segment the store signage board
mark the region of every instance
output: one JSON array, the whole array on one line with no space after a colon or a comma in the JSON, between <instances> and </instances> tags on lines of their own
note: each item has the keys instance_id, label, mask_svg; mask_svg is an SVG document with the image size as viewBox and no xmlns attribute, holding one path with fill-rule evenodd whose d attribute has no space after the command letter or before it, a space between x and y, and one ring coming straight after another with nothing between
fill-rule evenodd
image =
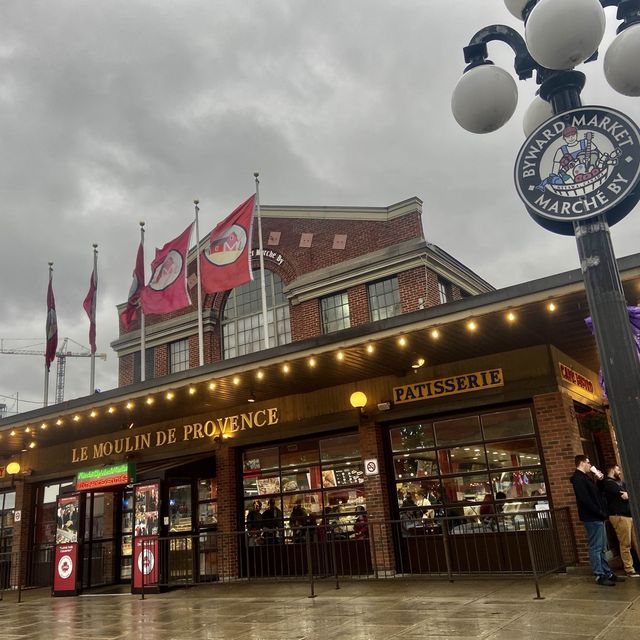
<instances>
[{"instance_id":1,"label":"store signage board","mask_svg":"<svg viewBox=\"0 0 640 640\"><path fill-rule=\"evenodd\" d=\"M640 131L635 123L625 115L608 107L590 106L564 112L546 121L526 140L517 157L514 176L517 190L529 213L539 224L553 231L569 235L573 233L573 222L606 215L609 224L614 224L630 212L640 198Z\"/></svg>"},{"instance_id":2,"label":"store signage board","mask_svg":"<svg viewBox=\"0 0 640 640\"><path fill-rule=\"evenodd\" d=\"M559 370L562 380L572 385L574 385L592 395L596 395L596 388L593 382L567 365L560 363L558 363Z\"/></svg>"},{"instance_id":3,"label":"store signage board","mask_svg":"<svg viewBox=\"0 0 640 640\"><path fill-rule=\"evenodd\" d=\"M504 386L504 378L502 369L498 368L441 378L415 383L393 389L393 398L394 404L400 404L471 392L486 389Z\"/></svg>"},{"instance_id":4,"label":"store signage board","mask_svg":"<svg viewBox=\"0 0 640 640\"><path fill-rule=\"evenodd\" d=\"M78 471L76 478L76 490L85 490L108 487L131 483L135 481L135 465L132 463L121 463L121 464L106 466L101 468L88 470Z\"/></svg>"}]
</instances>

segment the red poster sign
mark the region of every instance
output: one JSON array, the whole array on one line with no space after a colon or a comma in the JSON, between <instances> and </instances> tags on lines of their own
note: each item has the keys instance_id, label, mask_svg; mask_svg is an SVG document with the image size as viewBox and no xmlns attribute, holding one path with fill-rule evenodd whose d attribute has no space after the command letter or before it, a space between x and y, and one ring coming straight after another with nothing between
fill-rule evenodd
<instances>
[{"instance_id":1,"label":"red poster sign","mask_svg":"<svg viewBox=\"0 0 640 640\"><path fill-rule=\"evenodd\" d=\"M77 591L76 583L77 571L78 544L74 542L66 544L57 544L55 550L54 582L53 587L54 595L75 595Z\"/></svg>"},{"instance_id":2,"label":"red poster sign","mask_svg":"<svg viewBox=\"0 0 640 640\"><path fill-rule=\"evenodd\" d=\"M135 537L133 565L133 588L138 589L150 587L157 587L158 583L158 540L157 536L143 536L139 537Z\"/></svg>"}]
</instances>

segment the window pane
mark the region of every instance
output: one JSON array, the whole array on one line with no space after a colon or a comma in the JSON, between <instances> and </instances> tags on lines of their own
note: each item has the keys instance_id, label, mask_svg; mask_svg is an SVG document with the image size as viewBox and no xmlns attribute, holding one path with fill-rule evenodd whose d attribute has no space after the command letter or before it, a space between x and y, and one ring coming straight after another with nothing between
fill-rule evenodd
<instances>
[{"instance_id":1,"label":"window pane","mask_svg":"<svg viewBox=\"0 0 640 640\"><path fill-rule=\"evenodd\" d=\"M170 532L189 531L192 527L191 489L191 484L169 487L169 506Z\"/></svg>"},{"instance_id":2,"label":"window pane","mask_svg":"<svg viewBox=\"0 0 640 640\"><path fill-rule=\"evenodd\" d=\"M317 464L319 461L318 441L304 441L306 442L294 443L280 446L280 463L282 468L304 465Z\"/></svg>"},{"instance_id":3,"label":"window pane","mask_svg":"<svg viewBox=\"0 0 640 640\"><path fill-rule=\"evenodd\" d=\"M438 475L438 468L435 451L428 451L419 453L405 454L398 456L394 456L395 478L400 479L414 478Z\"/></svg>"},{"instance_id":4,"label":"window pane","mask_svg":"<svg viewBox=\"0 0 640 640\"><path fill-rule=\"evenodd\" d=\"M321 299L321 312L323 333L329 333L350 327L350 318L348 296L346 292L338 294Z\"/></svg>"},{"instance_id":5,"label":"window pane","mask_svg":"<svg viewBox=\"0 0 640 640\"><path fill-rule=\"evenodd\" d=\"M169 344L170 352L170 373L174 373L187 370L189 367L189 348L188 339L184 339Z\"/></svg>"},{"instance_id":6,"label":"window pane","mask_svg":"<svg viewBox=\"0 0 640 640\"><path fill-rule=\"evenodd\" d=\"M431 424L417 424L391 429L391 443L393 452L428 448L434 446L434 440L432 428Z\"/></svg>"},{"instance_id":7,"label":"window pane","mask_svg":"<svg viewBox=\"0 0 640 640\"><path fill-rule=\"evenodd\" d=\"M387 318L392 317L401 313L400 293L397 276L372 284L368 286L369 304L372 321L381 320Z\"/></svg>"},{"instance_id":8,"label":"window pane","mask_svg":"<svg viewBox=\"0 0 640 640\"><path fill-rule=\"evenodd\" d=\"M534 498L540 496L546 496L546 483L545 485L542 469L528 469L526 470L520 470L492 473L492 482L495 495L500 491L505 494L507 500L521 498Z\"/></svg>"},{"instance_id":9,"label":"window pane","mask_svg":"<svg viewBox=\"0 0 640 640\"><path fill-rule=\"evenodd\" d=\"M319 492L314 493L294 494L287 494L283 495L283 511L285 523L291 525L292 514L294 519L304 517L302 515L303 511L307 516L312 515L317 518L322 514L322 498ZM297 512L293 513L295 507Z\"/></svg>"},{"instance_id":10,"label":"window pane","mask_svg":"<svg viewBox=\"0 0 640 640\"><path fill-rule=\"evenodd\" d=\"M478 416L471 416L460 418L437 422L434 423L437 445L444 445L457 444L467 442L473 442L481 439L480 422Z\"/></svg>"},{"instance_id":11,"label":"window pane","mask_svg":"<svg viewBox=\"0 0 640 640\"><path fill-rule=\"evenodd\" d=\"M481 475L471 475L446 478L442 480L444 490L445 502L449 503L456 502L483 502L485 494L490 493L490 487L488 475L483 474Z\"/></svg>"},{"instance_id":12,"label":"window pane","mask_svg":"<svg viewBox=\"0 0 640 640\"><path fill-rule=\"evenodd\" d=\"M15 508L15 504L16 492L9 492L4 494L4 510L9 510Z\"/></svg>"},{"instance_id":13,"label":"window pane","mask_svg":"<svg viewBox=\"0 0 640 640\"><path fill-rule=\"evenodd\" d=\"M481 415L481 418L485 439L503 438L534 433L534 425L530 409L526 408Z\"/></svg>"},{"instance_id":14,"label":"window pane","mask_svg":"<svg viewBox=\"0 0 640 640\"><path fill-rule=\"evenodd\" d=\"M279 457L278 448L269 448L267 449L255 449L244 452L243 457L243 470L245 474L258 474L260 472L279 468Z\"/></svg>"},{"instance_id":15,"label":"window pane","mask_svg":"<svg viewBox=\"0 0 640 640\"><path fill-rule=\"evenodd\" d=\"M213 502L205 503L199 505L198 512L198 522L200 527L211 526L217 524L217 503Z\"/></svg>"},{"instance_id":16,"label":"window pane","mask_svg":"<svg viewBox=\"0 0 640 640\"><path fill-rule=\"evenodd\" d=\"M365 506L364 488L347 490L340 490L329 491L325 493L325 515L326 513L326 507L331 507L331 513L334 516L339 513L355 512L357 506Z\"/></svg>"},{"instance_id":17,"label":"window pane","mask_svg":"<svg viewBox=\"0 0 640 640\"><path fill-rule=\"evenodd\" d=\"M198 483L198 501L215 500L217 497L217 484L216 479L200 479Z\"/></svg>"},{"instance_id":18,"label":"window pane","mask_svg":"<svg viewBox=\"0 0 640 640\"><path fill-rule=\"evenodd\" d=\"M448 449L443 449L438 451L438 458L442 474L461 473L475 471L483 471L487 466L483 445L470 445L472 446L455 447Z\"/></svg>"},{"instance_id":19,"label":"window pane","mask_svg":"<svg viewBox=\"0 0 640 640\"><path fill-rule=\"evenodd\" d=\"M283 472L282 479L282 492L294 492L320 488L320 466L315 466L305 469L296 468L288 472Z\"/></svg>"},{"instance_id":20,"label":"window pane","mask_svg":"<svg viewBox=\"0 0 640 640\"><path fill-rule=\"evenodd\" d=\"M541 463L536 440L532 438L530 439L520 439L487 444L487 453L490 467L495 468L503 468L542 464Z\"/></svg>"},{"instance_id":21,"label":"window pane","mask_svg":"<svg viewBox=\"0 0 640 640\"><path fill-rule=\"evenodd\" d=\"M441 490L440 481L436 479L432 480L410 481L396 483L396 488L399 507L403 508L428 507L434 505L442 504Z\"/></svg>"},{"instance_id":22,"label":"window pane","mask_svg":"<svg viewBox=\"0 0 640 640\"><path fill-rule=\"evenodd\" d=\"M338 460L354 458L360 457L360 444L358 434L344 436L324 439L320 441L321 460L324 462Z\"/></svg>"}]
</instances>

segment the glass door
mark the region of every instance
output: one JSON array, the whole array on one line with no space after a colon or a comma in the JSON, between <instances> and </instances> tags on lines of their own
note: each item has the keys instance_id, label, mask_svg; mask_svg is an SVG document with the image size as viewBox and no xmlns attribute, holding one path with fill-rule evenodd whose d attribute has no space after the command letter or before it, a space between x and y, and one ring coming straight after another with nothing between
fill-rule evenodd
<instances>
[{"instance_id":1,"label":"glass door","mask_svg":"<svg viewBox=\"0 0 640 640\"><path fill-rule=\"evenodd\" d=\"M120 582L130 582L132 577L133 537L133 523L134 519L133 494L133 490L126 490L121 495L121 523L119 547L120 565Z\"/></svg>"}]
</instances>

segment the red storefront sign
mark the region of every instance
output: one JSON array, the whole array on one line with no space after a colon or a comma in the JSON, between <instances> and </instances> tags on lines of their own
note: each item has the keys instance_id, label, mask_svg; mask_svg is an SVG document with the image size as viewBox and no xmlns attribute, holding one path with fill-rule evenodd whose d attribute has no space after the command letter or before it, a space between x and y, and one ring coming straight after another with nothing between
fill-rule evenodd
<instances>
[{"instance_id":1,"label":"red storefront sign","mask_svg":"<svg viewBox=\"0 0 640 640\"><path fill-rule=\"evenodd\" d=\"M158 583L158 540L157 536L144 536L135 538L134 548L133 577L133 588L137 590L149 587L157 587Z\"/></svg>"},{"instance_id":2,"label":"red storefront sign","mask_svg":"<svg viewBox=\"0 0 640 640\"><path fill-rule=\"evenodd\" d=\"M55 552L54 578L53 591L54 595L75 595L77 592L77 570L78 544L74 542L75 543L61 544L56 545Z\"/></svg>"}]
</instances>

